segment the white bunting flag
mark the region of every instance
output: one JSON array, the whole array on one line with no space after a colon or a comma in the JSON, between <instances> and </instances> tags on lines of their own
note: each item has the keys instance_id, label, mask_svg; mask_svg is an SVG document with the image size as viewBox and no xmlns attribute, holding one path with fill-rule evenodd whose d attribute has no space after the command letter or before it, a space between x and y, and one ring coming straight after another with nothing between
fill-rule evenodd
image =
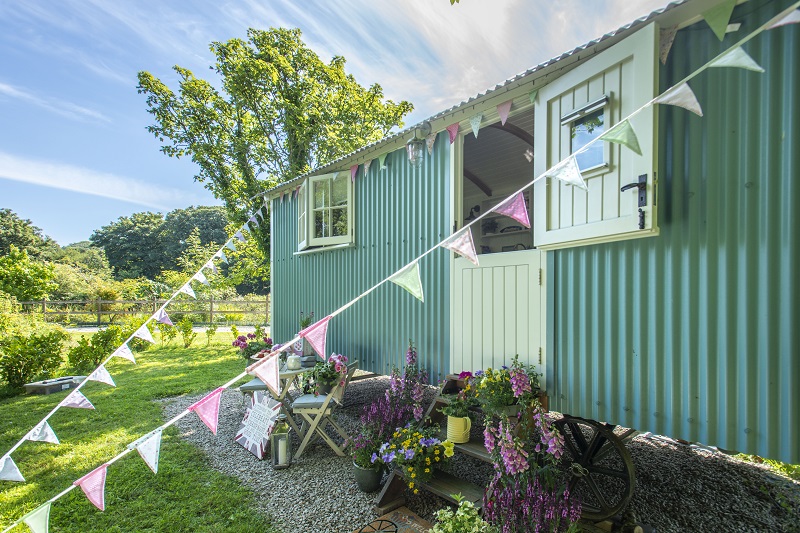
<instances>
[{"instance_id":1,"label":"white bunting flag","mask_svg":"<svg viewBox=\"0 0 800 533\"><path fill-rule=\"evenodd\" d=\"M146 464L154 473L158 473L158 467L160 451L160 447L162 436L162 428L159 428L128 445L128 449L136 449Z\"/></svg>"},{"instance_id":2,"label":"white bunting flag","mask_svg":"<svg viewBox=\"0 0 800 533\"><path fill-rule=\"evenodd\" d=\"M703 113L699 103L695 95L687 83L683 83L665 92L655 99L654 103L673 105L686 109L702 117Z\"/></svg>"},{"instance_id":3,"label":"white bunting flag","mask_svg":"<svg viewBox=\"0 0 800 533\"><path fill-rule=\"evenodd\" d=\"M244 242L245 240L245 238L241 230L238 230L234 235L234 237L240 241Z\"/></svg>"},{"instance_id":4,"label":"white bunting flag","mask_svg":"<svg viewBox=\"0 0 800 533\"><path fill-rule=\"evenodd\" d=\"M588 188L582 176L575 157L576 156L572 155L551 169L546 175L548 177L560 180L570 185L574 185L588 191Z\"/></svg>"},{"instance_id":5,"label":"white bunting flag","mask_svg":"<svg viewBox=\"0 0 800 533\"><path fill-rule=\"evenodd\" d=\"M479 266L478 257L475 248L472 233L470 227L466 227L454 234L439 245L458 254L472 262L475 266Z\"/></svg>"},{"instance_id":6,"label":"white bunting flag","mask_svg":"<svg viewBox=\"0 0 800 533\"><path fill-rule=\"evenodd\" d=\"M103 364L97 368L89 375L87 379L93 381L100 382L111 386L115 386L115 383Z\"/></svg>"},{"instance_id":7,"label":"white bunting flag","mask_svg":"<svg viewBox=\"0 0 800 533\"><path fill-rule=\"evenodd\" d=\"M78 390L75 390L66 397L62 401L59 405L62 407L89 409L94 410L95 408L91 402Z\"/></svg>"},{"instance_id":8,"label":"white bunting flag","mask_svg":"<svg viewBox=\"0 0 800 533\"><path fill-rule=\"evenodd\" d=\"M209 260L204 266L203 268L211 270L213 274L218 274L218 270L216 266L213 262L213 260Z\"/></svg>"},{"instance_id":9,"label":"white bunting flag","mask_svg":"<svg viewBox=\"0 0 800 533\"><path fill-rule=\"evenodd\" d=\"M660 29L660 59L662 64L666 64L667 59L675 38L678 28L678 24L670 27Z\"/></svg>"},{"instance_id":10,"label":"white bunting flag","mask_svg":"<svg viewBox=\"0 0 800 533\"><path fill-rule=\"evenodd\" d=\"M166 312L164 308L160 308L153 316L153 319L160 323L170 325L174 325Z\"/></svg>"},{"instance_id":11,"label":"white bunting flag","mask_svg":"<svg viewBox=\"0 0 800 533\"><path fill-rule=\"evenodd\" d=\"M156 343L149 329L146 324L142 324L133 335L133 337L141 339L151 343Z\"/></svg>"},{"instance_id":12,"label":"white bunting flag","mask_svg":"<svg viewBox=\"0 0 800 533\"><path fill-rule=\"evenodd\" d=\"M56 435L47 421L43 421L33 428L27 436L26 439L32 441L45 442L55 444L60 444L60 442Z\"/></svg>"},{"instance_id":13,"label":"white bunting flag","mask_svg":"<svg viewBox=\"0 0 800 533\"><path fill-rule=\"evenodd\" d=\"M2 466L0 466L0 480L20 482L24 482L25 480L14 461L9 454L2 458Z\"/></svg>"},{"instance_id":14,"label":"white bunting flag","mask_svg":"<svg viewBox=\"0 0 800 533\"><path fill-rule=\"evenodd\" d=\"M505 125L509 115L512 106L513 100L508 101L497 105L497 109L499 117L501 121L501 125Z\"/></svg>"},{"instance_id":15,"label":"white bunting flag","mask_svg":"<svg viewBox=\"0 0 800 533\"><path fill-rule=\"evenodd\" d=\"M388 280L403 288L419 300L424 303L424 296L418 262L416 260L404 268L390 277Z\"/></svg>"},{"instance_id":16,"label":"white bunting flag","mask_svg":"<svg viewBox=\"0 0 800 533\"><path fill-rule=\"evenodd\" d=\"M428 155L432 155L433 149L437 134L435 133L430 133L426 138L426 143Z\"/></svg>"},{"instance_id":17,"label":"white bunting flag","mask_svg":"<svg viewBox=\"0 0 800 533\"><path fill-rule=\"evenodd\" d=\"M372 161L373 160L369 160L364 163L364 176L366 177L369 171Z\"/></svg>"},{"instance_id":18,"label":"white bunting flag","mask_svg":"<svg viewBox=\"0 0 800 533\"><path fill-rule=\"evenodd\" d=\"M31 529L32 533L49 533L49 519L51 504L49 501L27 514L22 518L23 522Z\"/></svg>"},{"instance_id":19,"label":"white bunting flag","mask_svg":"<svg viewBox=\"0 0 800 533\"><path fill-rule=\"evenodd\" d=\"M219 250L215 255L214 257L218 258L227 264L227 257L223 251L221 250Z\"/></svg>"},{"instance_id":20,"label":"white bunting flag","mask_svg":"<svg viewBox=\"0 0 800 533\"><path fill-rule=\"evenodd\" d=\"M236 251L236 247L233 241L231 240L230 240L226 243L225 247L233 251Z\"/></svg>"},{"instance_id":21,"label":"white bunting flag","mask_svg":"<svg viewBox=\"0 0 800 533\"><path fill-rule=\"evenodd\" d=\"M210 285L206 277L202 272L203 271L198 271L193 277L193 279L198 281L206 285Z\"/></svg>"},{"instance_id":22,"label":"white bunting flag","mask_svg":"<svg viewBox=\"0 0 800 533\"><path fill-rule=\"evenodd\" d=\"M769 30L777 28L786 25L792 24L796 24L800 23L800 9L796 9L770 26L769 25Z\"/></svg>"},{"instance_id":23,"label":"white bunting flag","mask_svg":"<svg viewBox=\"0 0 800 533\"><path fill-rule=\"evenodd\" d=\"M470 124L474 135L477 139L480 127L482 120L482 115L480 113L470 118Z\"/></svg>"},{"instance_id":24,"label":"white bunting flag","mask_svg":"<svg viewBox=\"0 0 800 533\"><path fill-rule=\"evenodd\" d=\"M125 343L114 351L113 356L117 357L121 357L130 361L136 364L135 358L133 353L128 346L127 343Z\"/></svg>"},{"instance_id":25,"label":"white bunting flag","mask_svg":"<svg viewBox=\"0 0 800 533\"><path fill-rule=\"evenodd\" d=\"M193 298L196 298L195 292L192 288L189 283L187 283L178 290L178 292L186 294Z\"/></svg>"},{"instance_id":26,"label":"white bunting flag","mask_svg":"<svg viewBox=\"0 0 800 533\"><path fill-rule=\"evenodd\" d=\"M710 63L708 67L731 67L740 68L757 72L762 73L766 71L752 59L740 45L730 50Z\"/></svg>"}]
</instances>

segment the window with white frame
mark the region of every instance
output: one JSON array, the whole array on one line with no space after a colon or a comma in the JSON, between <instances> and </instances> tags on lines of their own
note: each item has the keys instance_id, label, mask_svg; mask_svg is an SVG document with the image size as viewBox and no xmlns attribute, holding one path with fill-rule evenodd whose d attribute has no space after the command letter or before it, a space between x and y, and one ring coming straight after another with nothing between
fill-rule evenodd
<instances>
[{"instance_id":1,"label":"window with white frame","mask_svg":"<svg viewBox=\"0 0 800 533\"><path fill-rule=\"evenodd\" d=\"M335 173L311 177L302 185L298 195L298 249L310 247L327 246L352 243L353 239L352 184L347 172Z\"/></svg>"},{"instance_id":2,"label":"window with white frame","mask_svg":"<svg viewBox=\"0 0 800 533\"><path fill-rule=\"evenodd\" d=\"M570 153L575 153L600 136L605 131L606 111L610 99L607 94L600 98L586 104L562 117L561 122L562 126L569 128L570 148ZM606 144L598 141L593 144L583 151L577 154L576 161L580 170L585 173L608 166L608 150Z\"/></svg>"}]
</instances>

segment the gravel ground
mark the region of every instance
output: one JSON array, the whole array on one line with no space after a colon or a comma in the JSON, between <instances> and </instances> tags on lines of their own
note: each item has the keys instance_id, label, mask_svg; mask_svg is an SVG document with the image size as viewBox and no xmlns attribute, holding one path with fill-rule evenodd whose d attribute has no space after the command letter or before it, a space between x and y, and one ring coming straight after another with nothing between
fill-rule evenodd
<instances>
[{"instance_id":1,"label":"gravel ground","mask_svg":"<svg viewBox=\"0 0 800 533\"><path fill-rule=\"evenodd\" d=\"M654 438L639 436L627 444L637 472L637 487L629 507L641 521L652 526L659 532L737 532L741 531L800 532L800 484L774 474L765 467L740 461L729 456ZM286 470L272 470L268 460L260 461L232 440L245 411L239 391L229 390L222 394L217 437L213 435L195 415L187 416L176 424L182 437L205 451L212 468L238 478L256 494L257 508L285 533L314 532L348 533L374 520L373 507L378 493L366 494L360 492L351 474L352 464L348 457L337 457L320 438L308 447L302 458ZM358 432L358 416L362 406L384 392L388 385L388 377L376 377L352 382L347 389L344 405L335 414L337 420L351 436ZM491 465L456 454L450 466L451 472L484 486L491 475ZM422 493L416 496L409 495L407 507L432 523L434 512L448 503L430 494ZM165 420L172 418L201 396L172 398L163 402ZM431 402L437 389L430 387L425 401ZM480 438L480 427L473 427L473 438Z\"/></svg>"}]
</instances>

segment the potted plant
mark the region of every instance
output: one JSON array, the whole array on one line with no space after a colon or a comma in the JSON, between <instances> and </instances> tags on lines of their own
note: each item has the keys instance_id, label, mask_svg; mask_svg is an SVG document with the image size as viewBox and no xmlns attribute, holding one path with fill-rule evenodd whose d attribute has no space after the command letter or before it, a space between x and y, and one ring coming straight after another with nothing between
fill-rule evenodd
<instances>
[{"instance_id":1,"label":"potted plant","mask_svg":"<svg viewBox=\"0 0 800 533\"><path fill-rule=\"evenodd\" d=\"M419 483L429 481L433 475L434 468L443 465L454 453L454 444L448 440L442 441L437 437L440 431L439 427L434 425L421 428L409 422L404 428L397 428L390 440L382 444L372 457L373 464L384 465L389 468L396 468L403 476L409 489L415 494L419 493Z\"/></svg>"},{"instance_id":2,"label":"potted plant","mask_svg":"<svg viewBox=\"0 0 800 533\"><path fill-rule=\"evenodd\" d=\"M516 355L510 366L503 366L499 369L488 368L484 371L478 371L470 380L466 389L468 393L472 393L483 409L487 416L495 415L507 418L518 414L521 406L532 405L537 402L536 394L539 388L538 379L538 374L534 372L530 366L520 362Z\"/></svg>"},{"instance_id":3,"label":"potted plant","mask_svg":"<svg viewBox=\"0 0 800 533\"><path fill-rule=\"evenodd\" d=\"M337 383L342 383L347 374L347 357L340 354L333 353L326 361L321 361L317 363L312 370L306 372L302 375L301 382L303 391L307 393L312 393L316 395L329 393Z\"/></svg>"},{"instance_id":4,"label":"potted plant","mask_svg":"<svg viewBox=\"0 0 800 533\"><path fill-rule=\"evenodd\" d=\"M475 399L464 390L462 390L456 395L452 395L448 397L448 404L439 411L447 416L447 440L456 444L465 443L469 441L471 426L471 414L470 409L475 403Z\"/></svg>"},{"instance_id":5,"label":"potted plant","mask_svg":"<svg viewBox=\"0 0 800 533\"><path fill-rule=\"evenodd\" d=\"M260 352L265 351L270 352L273 348L273 341L271 337L265 336L259 336L255 333L249 333L246 335L239 335L231 344L239 349L239 352L249 366L250 362L250 358Z\"/></svg>"},{"instance_id":6,"label":"potted plant","mask_svg":"<svg viewBox=\"0 0 800 533\"><path fill-rule=\"evenodd\" d=\"M499 533L499 530L481 518L478 511L472 502L463 498L461 494L454 494L453 497L459 506L455 513L448 507L440 510L436 512L436 523L430 531L432 533Z\"/></svg>"},{"instance_id":7,"label":"potted plant","mask_svg":"<svg viewBox=\"0 0 800 533\"><path fill-rule=\"evenodd\" d=\"M314 315L313 311L305 315L301 310L299 322L300 331L305 329L311 325L314 321ZM315 355L315 351L309 342L304 338L302 340L302 355L306 357Z\"/></svg>"},{"instance_id":8,"label":"potted plant","mask_svg":"<svg viewBox=\"0 0 800 533\"><path fill-rule=\"evenodd\" d=\"M354 439L351 444L354 477L360 490L367 493L377 491L380 487L380 483L384 470L381 464L373 464L372 457L380 449L380 442L375 440L368 432L358 434Z\"/></svg>"}]
</instances>

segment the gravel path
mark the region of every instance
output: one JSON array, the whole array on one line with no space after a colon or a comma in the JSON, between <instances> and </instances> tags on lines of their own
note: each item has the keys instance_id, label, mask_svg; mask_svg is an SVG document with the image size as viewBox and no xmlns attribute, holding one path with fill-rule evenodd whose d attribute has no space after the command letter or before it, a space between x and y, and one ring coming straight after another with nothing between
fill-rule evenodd
<instances>
[{"instance_id":1,"label":"gravel path","mask_svg":"<svg viewBox=\"0 0 800 533\"><path fill-rule=\"evenodd\" d=\"M729 456L639 435L627 445L636 467L637 489L629 506L641 521L655 527L658 532L737 532L741 531L800 532L800 484L773 474L768 468L740 461ZM359 491L351 473L352 463L348 457L338 457L319 439L307 449L302 458L288 469L274 471L267 460L261 461L232 440L245 411L241 396L235 389L222 394L218 433L216 437L194 416L187 416L176 424L183 438L202 449L214 469L238 478L256 494L257 509L284 533L315 532L348 533L374 519L372 509L378 493L366 494ZM358 416L362 406L384 392L388 385L388 377L377 377L353 382L348 387L343 407L337 411L336 419L352 436L358 432ZM491 475L491 465L456 454L450 466L451 472L484 486ZM424 493L408 497L407 507L431 522L435 511L448 504L443 499ZM169 420L201 396L174 398L163 402L164 417ZM429 387L426 400L431 402L437 389ZM480 427L473 429L474 438L479 438Z\"/></svg>"}]
</instances>

